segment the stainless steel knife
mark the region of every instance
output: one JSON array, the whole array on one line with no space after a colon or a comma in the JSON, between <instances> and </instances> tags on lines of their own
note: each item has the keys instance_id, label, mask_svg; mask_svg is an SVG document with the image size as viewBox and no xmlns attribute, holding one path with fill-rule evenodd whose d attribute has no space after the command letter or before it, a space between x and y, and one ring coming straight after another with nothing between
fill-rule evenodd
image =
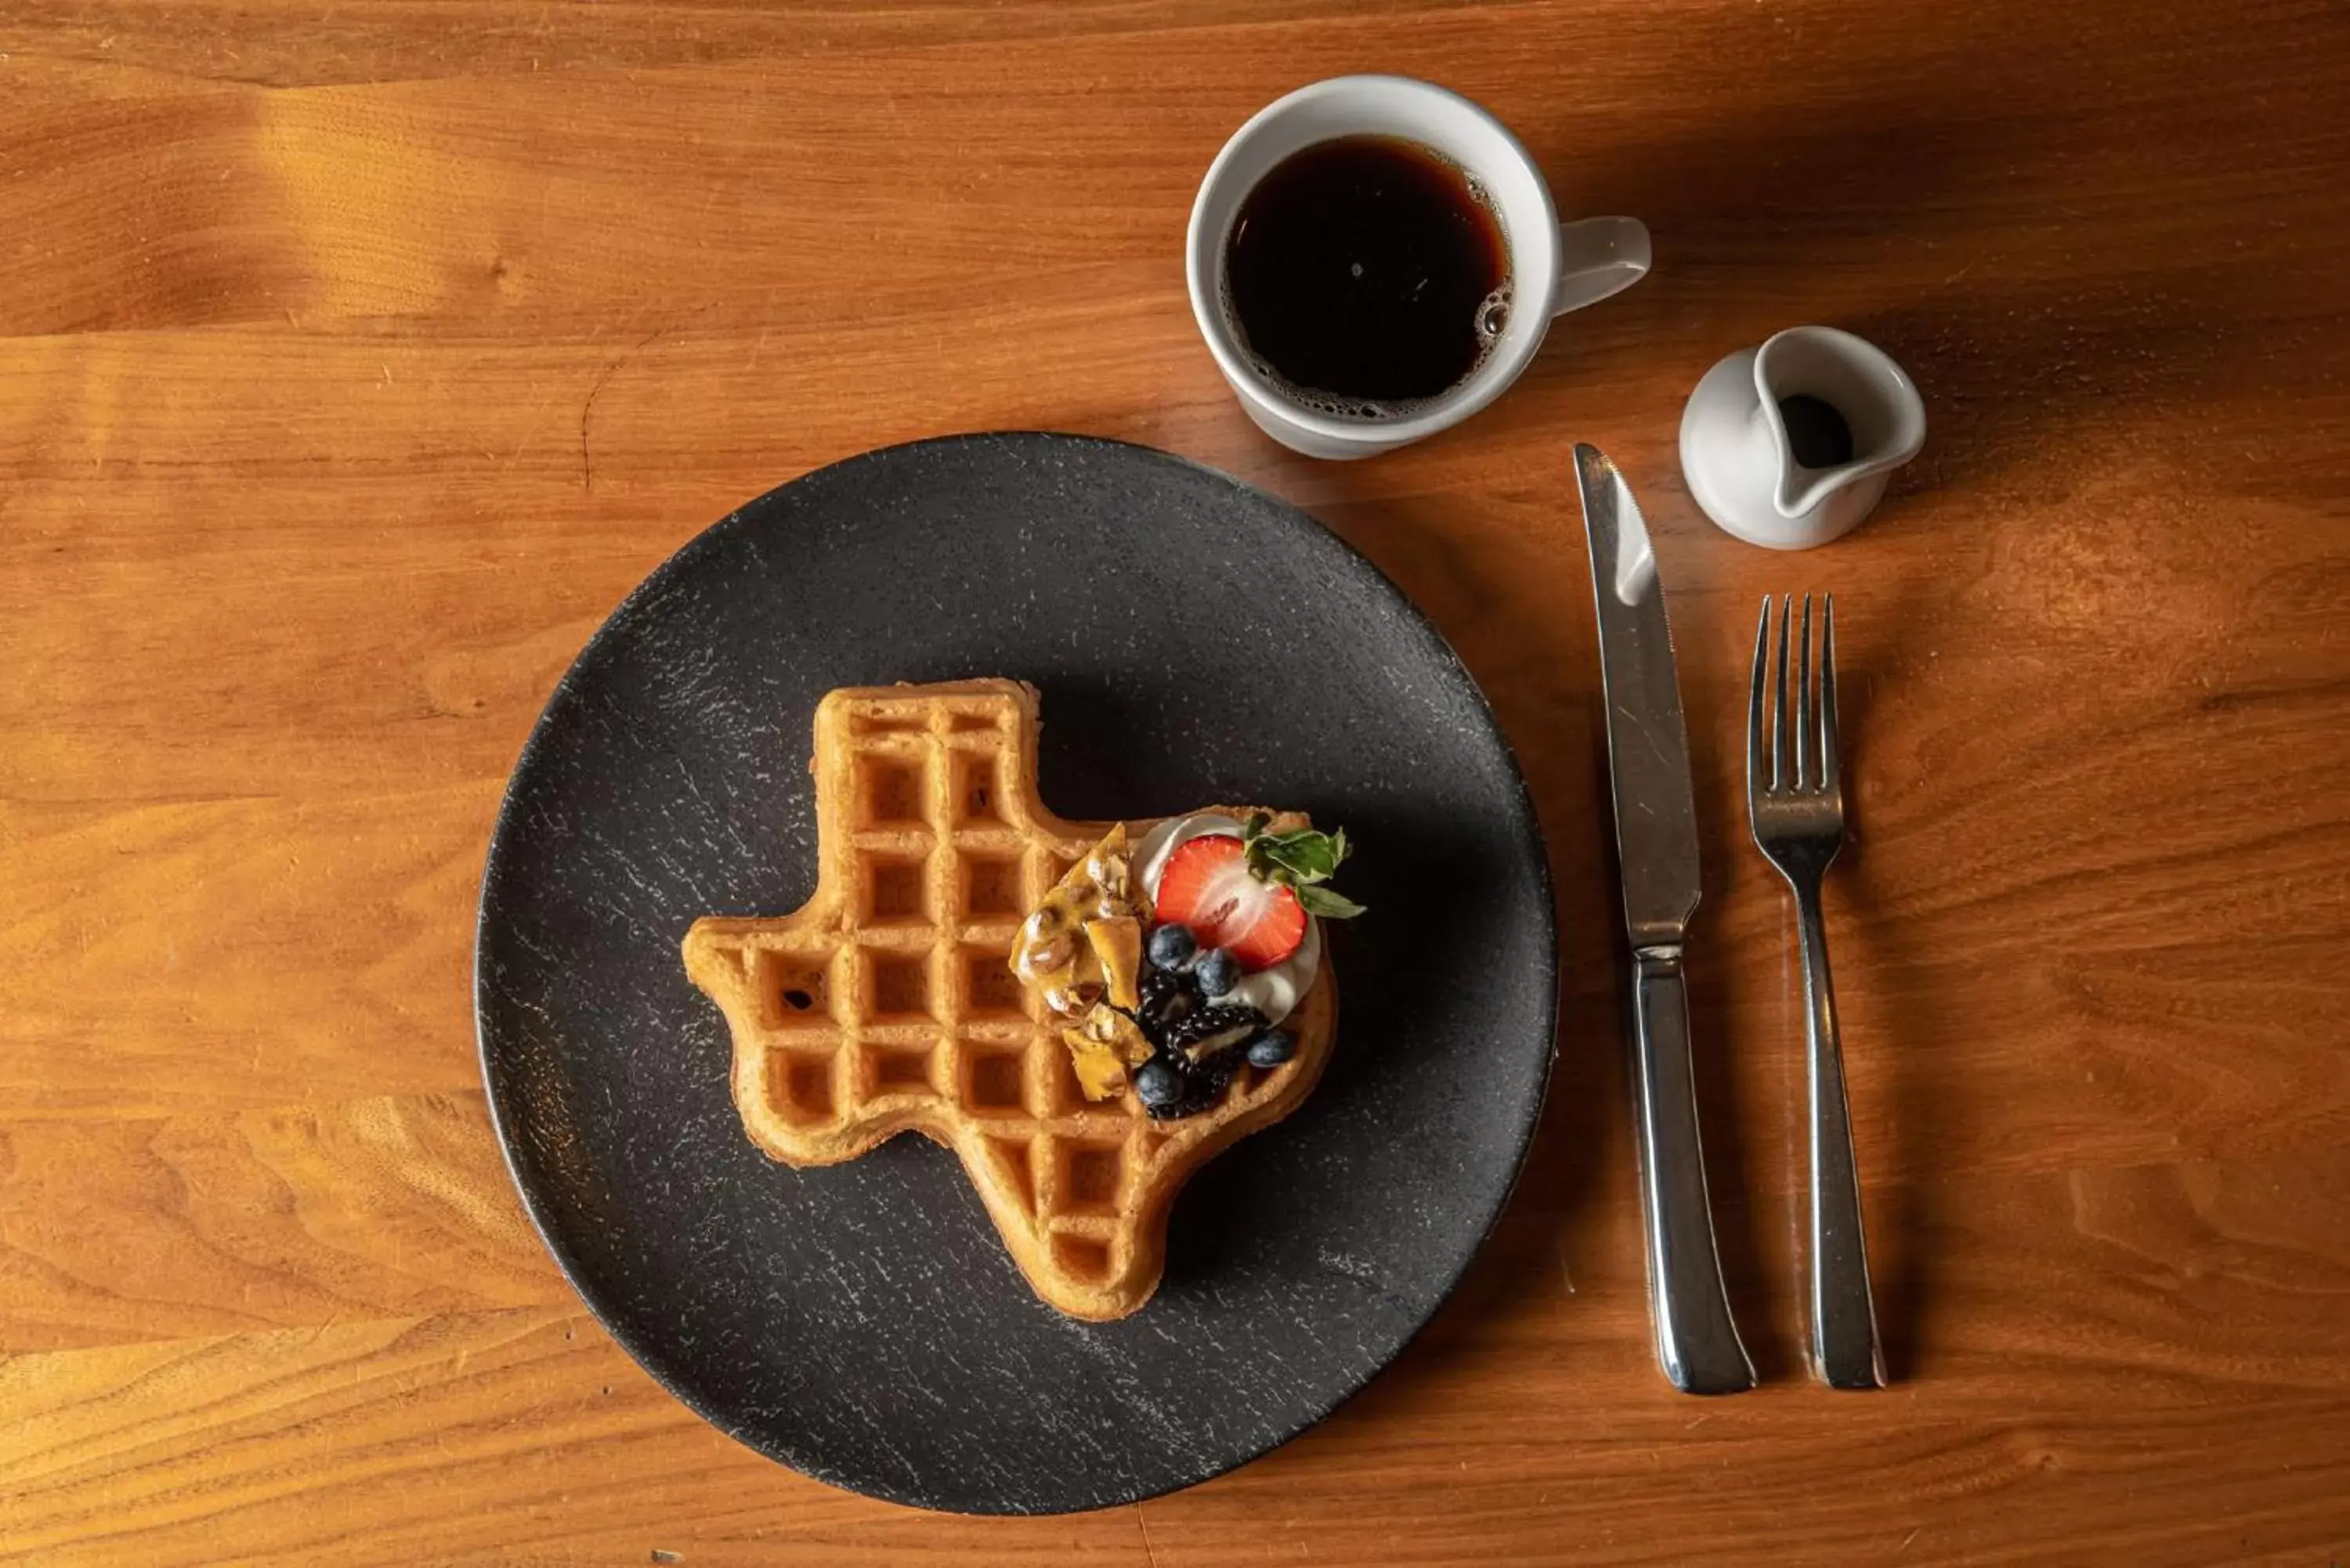
<instances>
[{"instance_id":1,"label":"stainless steel knife","mask_svg":"<svg viewBox=\"0 0 2350 1568\"><path fill-rule=\"evenodd\" d=\"M1592 565L1625 914L1631 944L1638 1151L1653 1320L1659 1364L1675 1387L1692 1394L1731 1393L1752 1387L1754 1372L1731 1318L1721 1276L1700 1148L1682 958L1687 928L1700 897L1699 852L1688 744L1660 582L1644 519L1619 470L1596 448L1579 443L1575 457Z\"/></svg>"}]
</instances>

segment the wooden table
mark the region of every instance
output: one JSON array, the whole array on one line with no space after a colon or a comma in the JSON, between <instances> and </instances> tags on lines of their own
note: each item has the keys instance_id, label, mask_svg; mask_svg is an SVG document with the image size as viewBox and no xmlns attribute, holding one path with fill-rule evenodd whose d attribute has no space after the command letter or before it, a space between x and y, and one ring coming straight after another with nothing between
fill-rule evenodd
<instances>
[{"instance_id":1,"label":"wooden table","mask_svg":"<svg viewBox=\"0 0 2350 1568\"><path fill-rule=\"evenodd\" d=\"M949 5L13 0L0 15L0 1561L56 1564L1687 1563L2333 1563L2350 1560L2350 26L2338 5L1723 0L1348 5L1327 0ZM931 1517L827 1490L723 1439L638 1372L570 1293L523 1218L485 1119L467 995L476 877L503 780L556 675L629 587L712 518L807 468L879 443L980 427L1063 427L1171 447L1294 497L1377 559L1461 648L1520 750L1556 861L1565 1029L1548 1117L1514 1204L1461 1292L1394 1368L1316 1431L1233 1476L1139 1508L1024 1522ZM1193 183L1222 138L1259 104L1313 77L1369 67L1431 76L1483 99L1525 136L1571 212L1636 212L1655 230L1654 278L1570 323L1505 402L1447 438L1363 466L1322 466L1271 448L1229 400L1189 320L1179 248ZM1711 1159L1735 1296L1767 1381L1743 1398L1676 1397L1653 1367L1635 1225L1591 618L1568 450L1601 442L1647 497L1676 613L1711 882L1693 960ZM1740 819L1735 740L1759 597L1807 587L1838 594L1859 834L1829 896L1893 1389L1832 1395L1800 1369L1801 1039L1788 907ZM1858 329L1906 363L1930 405L1930 445L1865 531L1818 555L1773 557L1716 534L1690 504L1673 453L1680 400L1716 356L1803 320Z\"/></svg>"}]
</instances>

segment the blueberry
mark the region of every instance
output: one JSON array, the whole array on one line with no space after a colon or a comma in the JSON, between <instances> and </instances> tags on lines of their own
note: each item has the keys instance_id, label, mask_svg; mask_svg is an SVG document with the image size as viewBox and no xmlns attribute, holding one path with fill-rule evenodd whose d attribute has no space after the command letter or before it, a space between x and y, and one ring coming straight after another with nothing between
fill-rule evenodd
<instances>
[{"instance_id":1,"label":"blueberry","mask_svg":"<svg viewBox=\"0 0 2350 1568\"><path fill-rule=\"evenodd\" d=\"M1165 1061L1152 1060L1142 1064L1133 1075L1132 1083L1137 1094L1146 1109L1170 1108L1184 1096L1185 1086L1178 1072Z\"/></svg>"},{"instance_id":2,"label":"blueberry","mask_svg":"<svg viewBox=\"0 0 2350 1568\"><path fill-rule=\"evenodd\" d=\"M1260 1036L1247 1049L1247 1059L1253 1066L1267 1069L1276 1067L1288 1061L1295 1053L1296 1043L1294 1035L1284 1030L1273 1030Z\"/></svg>"},{"instance_id":3,"label":"blueberry","mask_svg":"<svg viewBox=\"0 0 2350 1568\"><path fill-rule=\"evenodd\" d=\"M1227 950L1220 949L1209 949L1200 954L1195 963L1193 972L1202 993L1211 999L1232 992L1241 980L1241 967Z\"/></svg>"},{"instance_id":4,"label":"blueberry","mask_svg":"<svg viewBox=\"0 0 2350 1568\"><path fill-rule=\"evenodd\" d=\"M1158 926L1149 935L1147 950L1149 962L1159 970L1179 970L1192 959L1197 950L1196 940L1189 929L1179 923L1170 922Z\"/></svg>"}]
</instances>

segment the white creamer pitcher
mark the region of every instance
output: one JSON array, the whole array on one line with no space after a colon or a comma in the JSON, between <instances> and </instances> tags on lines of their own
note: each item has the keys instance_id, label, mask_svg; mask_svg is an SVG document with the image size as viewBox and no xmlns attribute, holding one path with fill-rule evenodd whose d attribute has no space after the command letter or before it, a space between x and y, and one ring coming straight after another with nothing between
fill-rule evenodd
<instances>
[{"instance_id":1,"label":"white creamer pitcher","mask_svg":"<svg viewBox=\"0 0 2350 1568\"><path fill-rule=\"evenodd\" d=\"M1910 379L1889 357L1853 333L1809 325L1779 332L1756 348L1721 359L1702 379L1686 406L1679 436L1681 465L1690 493L1714 523L1739 538L1773 549L1802 549L1829 542L1856 527L1880 499L1893 471L1918 454L1925 436L1924 405Z\"/></svg>"}]
</instances>

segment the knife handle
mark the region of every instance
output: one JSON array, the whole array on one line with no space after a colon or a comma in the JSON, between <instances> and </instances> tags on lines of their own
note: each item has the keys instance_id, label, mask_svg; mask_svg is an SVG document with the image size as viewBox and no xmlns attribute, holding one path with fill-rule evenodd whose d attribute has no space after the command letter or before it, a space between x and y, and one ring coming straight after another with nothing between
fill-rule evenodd
<instances>
[{"instance_id":1,"label":"knife handle","mask_svg":"<svg viewBox=\"0 0 2350 1568\"><path fill-rule=\"evenodd\" d=\"M1669 1380L1682 1392L1703 1395L1742 1392L1755 1385L1754 1371L1733 1323L1721 1274L1700 1147L1692 1066L1686 984L1679 948L1640 949L1634 959L1637 1137L1652 1311L1659 1360Z\"/></svg>"}]
</instances>

